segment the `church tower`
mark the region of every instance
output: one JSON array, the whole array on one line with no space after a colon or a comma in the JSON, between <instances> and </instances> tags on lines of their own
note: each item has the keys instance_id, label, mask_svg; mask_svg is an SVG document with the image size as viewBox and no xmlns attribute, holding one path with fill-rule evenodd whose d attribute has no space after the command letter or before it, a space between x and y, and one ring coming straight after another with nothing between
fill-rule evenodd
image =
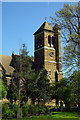
<instances>
[{"instance_id":1,"label":"church tower","mask_svg":"<svg viewBox=\"0 0 80 120\"><path fill-rule=\"evenodd\" d=\"M34 53L34 58L35 66L36 70L39 70L43 68L44 67L48 72L48 77L50 80L50 82L54 82L59 80L63 78L62 68L61 55L61 47L60 28L57 23L54 27L54 29L46 20L34 34L34 43L35 47L33 48L35 48Z\"/></svg>"}]
</instances>

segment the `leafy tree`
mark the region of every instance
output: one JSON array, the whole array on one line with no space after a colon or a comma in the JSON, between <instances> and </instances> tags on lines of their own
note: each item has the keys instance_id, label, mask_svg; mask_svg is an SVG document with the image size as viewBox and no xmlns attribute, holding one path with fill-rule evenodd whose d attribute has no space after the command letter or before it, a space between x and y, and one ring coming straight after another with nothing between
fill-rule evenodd
<instances>
[{"instance_id":1,"label":"leafy tree","mask_svg":"<svg viewBox=\"0 0 80 120\"><path fill-rule=\"evenodd\" d=\"M37 94L38 102L39 104L40 99L43 99L44 104L48 99L49 101L49 96L50 86L49 79L47 77L47 71L44 69L40 71L40 76L38 80L37 81L38 95Z\"/></svg>"},{"instance_id":2,"label":"leafy tree","mask_svg":"<svg viewBox=\"0 0 80 120\"><path fill-rule=\"evenodd\" d=\"M38 104L39 104L41 99L42 99L44 103L48 100L49 100L49 96L50 86L49 79L47 77L47 72L44 68L43 70L39 71L36 76L35 80L31 83L32 85L33 86L29 85L31 86L30 91L30 97L32 101L32 103L35 103L36 100L38 100Z\"/></svg>"},{"instance_id":3,"label":"leafy tree","mask_svg":"<svg viewBox=\"0 0 80 120\"><path fill-rule=\"evenodd\" d=\"M16 101L17 100L17 96L15 87L13 83L14 83L12 78L10 81L10 82L7 93L7 99L9 99L12 104L14 99Z\"/></svg>"},{"instance_id":4,"label":"leafy tree","mask_svg":"<svg viewBox=\"0 0 80 120\"><path fill-rule=\"evenodd\" d=\"M56 19L53 19L51 16L52 22L52 23L56 23L55 22L60 26L61 30L62 37L64 41L63 40L64 46L64 50L63 61L65 71L67 68L69 74L69 70L70 71L72 72L77 69L78 70L78 74L75 80L76 80L77 83L78 81L78 90L76 91L80 91L80 81L79 77L80 69L80 34L79 36L80 32L80 4L76 3L78 4L71 5L67 4L64 4L64 7L60 10L56 12ZM79 97L80 96L80 92L78 92Z\"/></svg>"},{"instance_id":5,"label":"leafy tree","mask_svg":"<svg viewBox=\"0 0 80 120\"><path fill-rule=\"evenodd\" d=\"M20 48L20 52L18 56L17 55L13 56L14 63L14 67L15 69L12 75L12 77L8 92L8 97L12 103L14 99L15 100L19 100L19 116L20 114L20 108L23 102L27 103L28 97L31 98L32 103L34 104L37 99L38 101L38 105L41 99L43 99L44 103L49 99L49 89L50 85L49 81L47 77L47 71L45 70L41 70L40 72L36 73L35 72L32 68L32 62L33 64L32 57L28 56L28 53L27 48L24 43L21 50Z\"/></svg>"},{"instance_id":6,"label":"leafy tree","mask_svg":"<svg viewBox=\"0 0 80 120\"><path fill-rule=\"evenodd\" d=\"M32 82L33 78L34 80L35 75L34 70L32 68L32 61L30 56L28 56L28 53L27 48L25 44L23 44L21 50L20 48L20 52L19 55L15 55L13 56L14 66L15 69L12 75L11 83L9 87L9 88L8 92L9 90L8 97L12 100L10 101L14 101L11 99L19 100L21 104L23 101L26 102L28 100L29 92L30 87L29 89L29 83Z\"/></svg>"},{"instance_id":7,"label":"leafy tree","mask_svg":"<svg viewBox=\"0 0 80 120\"><path fill-rule=\"evenodd\" d=\"M69 78L71 81L71 86L73 89L72 88L73 92L73 96L74 94L73 100L74 98L74 103L76 106L77 104L80 110L80 88L79 84L80 78L80 73L78 71L74 71L73 73Z\"/></svg>"},{"instance_id":8,"label":"leafy tree","mask_svg":"<svg viewBox=\"0 0 80 120\"><path fill-rule=\"evenodd\" d=\"M5 99L7 95L7 91L5 86L3 82L2 83L2 100L4 97Z\"/></svg>"},{"instance_id":9,"label":"leafy tree","mask_svg":"<svg viewBox=\"0 0 80 120\"><path fill-rule=\"evenodd\" d=\"M28 53L27 48L25 44L23 44L21 49L19 51L19 55L13 55L13 65L15 70L14 71L12 75L11 82L10 87L9 85L9 89L8 92L9 90L8 99L9 97L11 102L13 102L13 100L16 100L17 98L18 102L18 118L21 118L21 106L24 100L24 102L27 102L29 94L29 88L30 90L29 85L29 84L31 81L32 79L33 81L35 74L33 69L32 71L32 62L31 58L33 57L28 56Z\"/></svg>"},{"instance_id":10,"label":"leafy tree","mask_svg":"<svg viewBox=\"0 0 80 120\"><path fill-rule=\"evenodd\" d=\"M6 71L2 71L2 77L0 77L1 81L0 79L0 91L1 95L0 93L0 99L3 98L1 99L6 98L7 94L7 82L6 75Z\"/></svg>"},{"instance_id":11,"label":"leafy tree","mask_svg":"<svg viewBox=\"0 0 80 120\"><path fill-rule=\"evenodd\" d=\"M55 98L58 102L60 100L64 101L65 105L65 108L68 110L70 110L70 108L76 106L74 105L78 105L78 108L80 108L80 96L79 92L80 94L79 86L78 82L80 78L80 76L78 72L79 71L75 71L71 74L72 75L67 78L65 78L59 81L54 83L54 88L53 86L51 90L53 91L51 91L52 93L51 99Z\"/></svg>"},{"instance_id":12,"label":"leafy tree","mask_svg":"<svg viewBox=\"0 0 80 120\"><path fill-rule=\"evenodd\" d=\"M59 100L60 100L64 101L65 105L65 108L68 109L71 107L73 99L72 90L72 88L69 81L67 81L69 80L65 78L59 81L54 83L54 87L52 87L52 96L51 96L53 100L54 97L57 101L57 105Z\"/></svg>"},{"instance_id":13,"label":"leafy tree","mask_svg":"<svg viewBox=\"0 0 80 120\"><path fill-rule=\"evenodd\" d=\"M52 22L52 23L56 23L55 22L60 26L61 30L62 38L63 38L63 42L65 46L64 47L64 51L63 62L65 65L65 70L67 67L69 71L69 69L72 70L72 67L74 71L74 68L79 67L79 61L80 51L79 47L80 49L79 45L80 46L79 31L79 20L80 14L79 16L80 10L80 8L78 4L71 5L67 4L64 4L64 7L60 10L56 12L56 19L53 19L51 16Z\"/></svg>"},{"instance_id":14,"label":"leafy tree","mask_svg":"<svg viewBox=\"0 0 80 120\"><path fill-rule=\"evenodd\" d=\"M6 88L7 91L7 83L6 72L4 69L2 72L2 80L4 84L4 85Z\"/></svg>"}]
</instances>

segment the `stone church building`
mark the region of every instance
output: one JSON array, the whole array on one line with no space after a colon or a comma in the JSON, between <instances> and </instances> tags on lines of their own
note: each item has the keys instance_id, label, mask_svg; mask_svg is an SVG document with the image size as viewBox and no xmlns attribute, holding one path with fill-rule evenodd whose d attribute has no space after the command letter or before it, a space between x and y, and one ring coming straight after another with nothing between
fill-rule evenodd
<instances>
[{"instance_id":1,"label":"stone church building","mask_svg":"<svg viewBox=\"0 0 80 120\"><path fill-rule=\"evenodd\" d=\"M57 81L58 81L63 78L62 66L61 57L61 41L60 26L59 28L58 24L54 24L56 25L53 27L46 21L45 21L34 34L34 59L35 69L38 70L43 69L43 66L48 72L48 78L50 79L50 83ZM0 75L2 70L5 70L7 75L8 83L9 84L10 77L12 73L14 70L14 68L12 64L13 64L13 58L14 54L13 52L12 56L10 56L0 55Z\"/></svg>"}]
</instances>

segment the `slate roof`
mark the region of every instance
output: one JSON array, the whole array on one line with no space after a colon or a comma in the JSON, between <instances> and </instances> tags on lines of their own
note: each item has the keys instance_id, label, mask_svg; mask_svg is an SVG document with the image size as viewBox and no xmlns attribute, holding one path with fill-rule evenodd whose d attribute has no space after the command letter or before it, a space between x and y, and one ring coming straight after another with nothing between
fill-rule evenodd
<instances>
[{"instance_id":1,"label":"slate roof","mask_svg":"<svg viewBox=\"0 0 80 120\"><path fill-rule=\"evenodd\" d=\"M34 34L35 35L39 33L44 30L52 31L53 33L53 28L46 20L40 27Z\"/></svg>"},{"instance_id":2,"label":"slate roof","mask_svg":"<svg viewBox=\"0 0 80 120\"><path fill-rule=\"evenodd\" d=\"M3 68L1 69L6 70L6 74L9 75L14 71L14 68L11 66L12 56L0 55L0 69Z\"/></svg>"}]
</instances>

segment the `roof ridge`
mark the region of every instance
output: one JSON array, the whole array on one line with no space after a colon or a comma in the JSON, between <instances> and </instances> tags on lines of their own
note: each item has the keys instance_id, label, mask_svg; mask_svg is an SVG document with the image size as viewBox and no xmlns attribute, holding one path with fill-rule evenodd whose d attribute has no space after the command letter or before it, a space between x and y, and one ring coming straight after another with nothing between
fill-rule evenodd
<instances>
[{"instance_id":1,"label":"roof ridge","mask_svg":"<svg viewBox=\"0 0 80 120\"><path fill-rule=\"evenodd\" d=\"M0 56L11 57L13 56L4 55L0 55Z\"/></svg>"},{"instance_id":2,"label":"roof ridge","mask_svg":"<svg viewBox=\"0 0 80 120\"><path fill-rule=\"evenodd\" d=\"M52 26L50 25L51 24L45 21L34 34L35 36L38 32L39 33L44 30L48 30L53 32L54 31Z\"/></svg>"}]
</instances>

